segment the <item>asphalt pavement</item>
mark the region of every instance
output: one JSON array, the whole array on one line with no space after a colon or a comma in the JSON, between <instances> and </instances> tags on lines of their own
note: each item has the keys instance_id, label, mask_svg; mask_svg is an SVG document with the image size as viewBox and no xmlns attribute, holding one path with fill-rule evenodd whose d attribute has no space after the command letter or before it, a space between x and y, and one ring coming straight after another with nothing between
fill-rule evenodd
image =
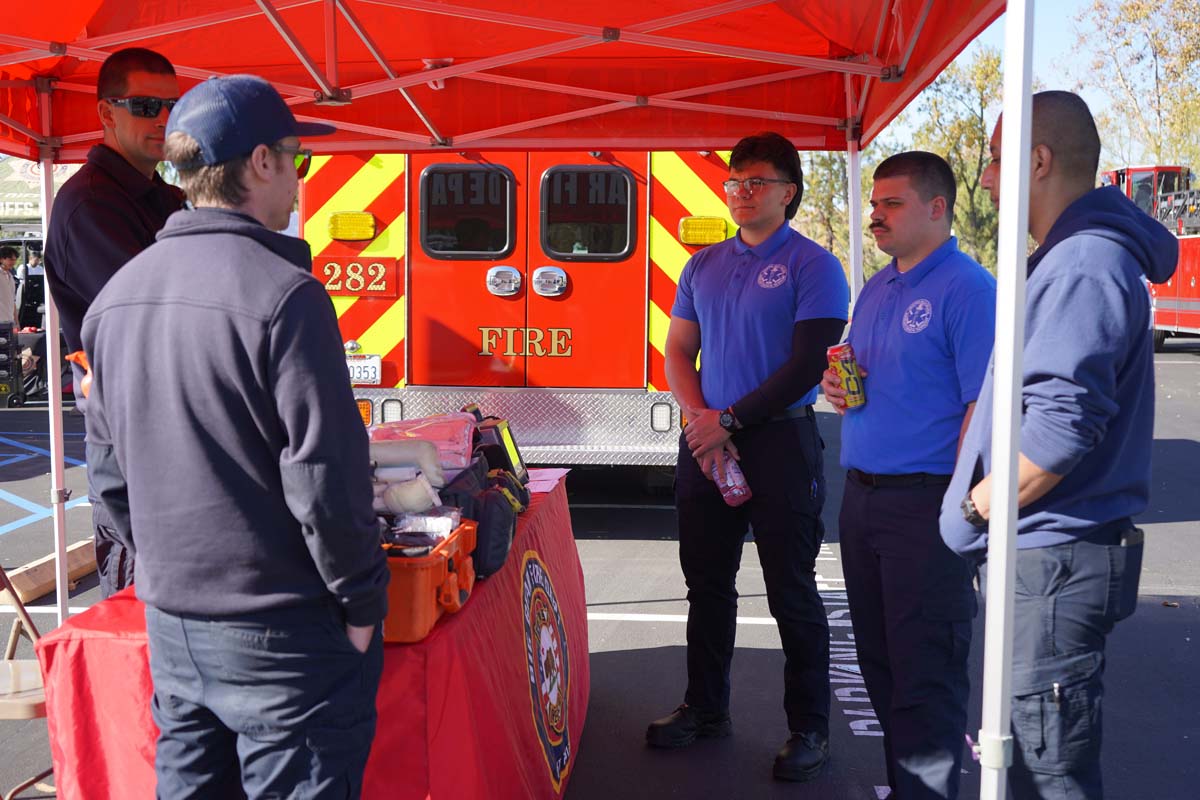
<instances>
[{"instance_id":1,"label":"asphalt pavement","mask_svg":"<svg viewBox=\"0 0 1200 800\"><path fill-rule=\"evenodd\" d=\"M885 795L881 740L857 670L842 582L836 521L843 483L838 466L839 421L827 406L818 406L818 421L825 440L829 498L823 515L828 535L817 567L831 625L833 701L830 766L816 781L801 785L777 783L770 776L772 757L788 736L781 704L783 659L778 635L770 618L755 549L747 544L737 586L740 592L738 643L732 670L733 736L670 752L653 751L644 745L645 725L681 703L684 683L686 592L678 565L669 471L577 468L568 479L573 525L587 585L591 658L591 697L584 734L566 791L567 800L626 798L815 798L821 800L877 800ZM1200 339L1170 341L1156 358L1157 402L1152 493L1149 510L1137 520L1148 534L1138 613L1118 626L1109 639L1104 708L1105 795L1116 800L1195 800L1200 744L1200 681L1195 680L1200 620ZM10 570L52 552L45 409L0 410L0 563ZM49 763L49 750L44 720L0 723L0 792ZM82 418L64 414L68 487L74 492L68 515L68 542L91 536L83 461ZM978 729L983 629L980 613L971 655L972 693L970 731ZM83 607L99 600L93 575L71 590L70 606ZM962 778L964 800L978 798L979 769L968 757ZM37 615L34 619L51 628L54 615ZM24 642L17 657L32 657ZM21 797L48 796L32 790ZM50 596L34 605L49 607Z\"/></svg>"}]
</instances>

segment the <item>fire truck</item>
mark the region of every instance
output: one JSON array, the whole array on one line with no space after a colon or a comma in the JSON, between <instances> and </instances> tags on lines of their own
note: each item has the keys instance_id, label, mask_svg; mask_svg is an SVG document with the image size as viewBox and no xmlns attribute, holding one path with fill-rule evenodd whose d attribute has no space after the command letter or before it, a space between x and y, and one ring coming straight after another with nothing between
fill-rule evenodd
<instances>
[{"instance_id":1,"label":"fire truck","mask_svg":"<svg viewBox=\"0 0 1200 800\"><path fill-rule=\"evenodd\" d=\"M345 347L347 366L364 421L370 424L456 410L471 403L510 422L528 462L557 464L674 465L681 419L666 383L663 352L679 274L692 252L736 233L720 183L728 177L728 152L593 151L589 152L452 152L428 154L329 155L316 157L300 189L300 234L311 244L314 273L332 297Z\"/></svg>"},{"instance_id":2,"label":"fire truck","mask_svg":"<svg viewBox=\"0 0 1200 800\"><path fill-rule=\"evenodd\" d=\"M1180 238L1180 254L1176 273L1167 283L1150 285L1151 300L1154 311L1154 341L1156 350L1161 349L1168 336L1187 335L1200 335L1200 214L1200 189L1188 168L1177 166L1144 166L1109 171L1102 174L1102 182L1119 188L1145 212L1155 217Z\"/></svg>"}]
</instances>

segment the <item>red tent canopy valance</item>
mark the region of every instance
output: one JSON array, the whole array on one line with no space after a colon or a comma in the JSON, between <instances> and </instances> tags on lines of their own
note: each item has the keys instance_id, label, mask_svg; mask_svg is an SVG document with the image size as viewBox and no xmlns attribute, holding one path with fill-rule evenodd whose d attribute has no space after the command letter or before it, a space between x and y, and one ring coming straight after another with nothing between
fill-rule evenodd
<instances>
[{"instance_id":1,"label":"red tent canopy valance","mask_svg":"<svg viewBox=\"0 0 1200 800\"><path fill-rule=\"evenodd\" d=\"M705 5L688 0L559 2L492 0L152 0L8 0L0 43L0 151L35 159L43 143L59 148L59 159L78 160L99 135L94 93L98 67L108 53L135 44L160 51L177 66L184 88L209 75L251 71L273 81L299 115L338 123L340 134L311 144L327 150L691 148L725 148L751 130L778 129L803 149L844 149L847 123L865 145L975 36L1004 10L1004 0L733 0ZM39 89L51 96L48 125L43 117Z\"/></svg>"}]
</instances>

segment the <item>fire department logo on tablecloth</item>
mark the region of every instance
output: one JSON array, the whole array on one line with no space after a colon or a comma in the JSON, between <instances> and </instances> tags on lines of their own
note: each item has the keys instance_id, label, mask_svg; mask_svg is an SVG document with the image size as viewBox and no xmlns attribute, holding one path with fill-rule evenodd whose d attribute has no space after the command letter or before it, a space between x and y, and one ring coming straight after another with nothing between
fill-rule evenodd
<instances>
[{"instance_id":1,"label":"fire department logo on tablecloth","mask_svg":"<svg viewBox=\"0 0 1200 800\"><path fill-rule=\"evenodd\" d=\"M776 288L785 283L788 277L788 271L786 266L782 264L771 264L762 269L757 279L758 285L763 288L770 289Z\"/></svg>"},{"instance_id":2,"label":"fire department logo on tablecloth","mask_svg":"<svg viewBox=\"0 0 1200 800\"><path fill-rule=\"evenodd\" d=\"M919 333L929 326L932 315L932 304L926 299L919 299L910 304L903 315L902 326L907 333Z\"/></svg>"},{"instance_id":3,"label":"fire department logo on tablecloth","mask_svg":"<svg viewBox=\"0 0 1200 800\"><path fill-rule=\"evenodd\" d=\"M542 745L555 790L559 790L563 778L569 769L571 754L568 724L569 666L567 637L558 603L548 571L535 551L526 551L520 572L524 614L525 644L532 705L532 715L537 734Z\"/></svg>"}]
</instances>

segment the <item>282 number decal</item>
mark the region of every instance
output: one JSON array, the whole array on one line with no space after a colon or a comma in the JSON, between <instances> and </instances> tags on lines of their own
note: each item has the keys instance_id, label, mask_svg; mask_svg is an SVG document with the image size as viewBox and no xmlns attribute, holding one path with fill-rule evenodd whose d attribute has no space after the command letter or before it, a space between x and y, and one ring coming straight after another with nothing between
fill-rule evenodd
<instances>
[{"instance_id":1,"label":"282 number decal","mask_svg":"<svg viewBox=\"0 0 1200 800\"><path fill-rule=\"evenodd\" d=\"M318 267L314 264L314 272L323 280L326 291L332 296L366 296L393 297L397 295L396 259L378 259L366 262L347 259L323 259Z\"/></svg>"}]
</instances>

